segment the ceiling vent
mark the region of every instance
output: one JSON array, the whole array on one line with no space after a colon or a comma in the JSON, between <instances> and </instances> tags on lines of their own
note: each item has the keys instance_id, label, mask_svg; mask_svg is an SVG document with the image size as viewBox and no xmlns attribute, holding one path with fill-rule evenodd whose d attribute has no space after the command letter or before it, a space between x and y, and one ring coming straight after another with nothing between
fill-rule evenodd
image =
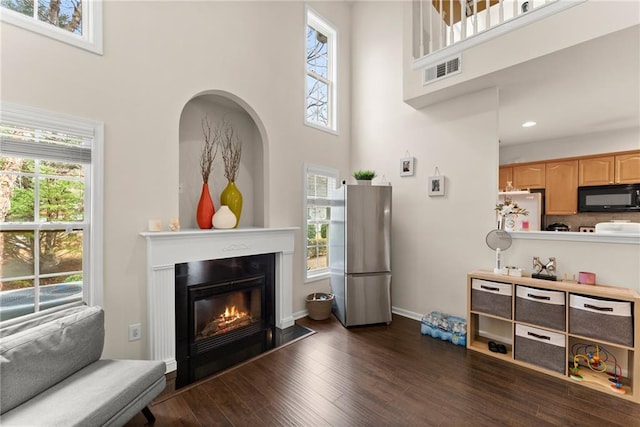
<instances>
[{"instance_id":1,"label":"ceiling vent","mask_svg":"<svg viewBox=\"0 0 640 427\"><path fill-rule=\"evenodd\" d=\"M461 58L462 57L458 56L431 67L424 69L424 76L423 85L425 85L449 76L457 74L461 72Z\"/></svg>"}]
</instances>

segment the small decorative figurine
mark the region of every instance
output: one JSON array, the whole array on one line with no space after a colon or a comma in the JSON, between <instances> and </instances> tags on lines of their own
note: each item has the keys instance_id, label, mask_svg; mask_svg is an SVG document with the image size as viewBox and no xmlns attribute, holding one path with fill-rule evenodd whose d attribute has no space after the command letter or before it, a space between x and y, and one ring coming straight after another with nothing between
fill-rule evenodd
<instances>
[{"instance_id":1,"label":"small decorative figurine","mask_svg":"<svg viewBox=\"0 0 640 427\"><path fill-rule=\"evenodd\" d=\"M175 232L180 230L180 224L178 219L176 218L172 218L169 222L168 228L170 229L168 230Z\"/></svg>"},{"instance_id":2,"label":"small decorative figurine","mask_svg":"<svg viewBox=\"0 0 640 427\"><path fill-rule=\"evenodd\" d=\"M541 279L554 281L557 280L556 274L557 266L555 257L549 257L547 263L541 262L539 257L533 257L533 272L531 277Z\"/></svg>"},{"instance_id":3,"label":"small decorative figurine","mask_svg":"<svg viewBox=\"0 0 640 427\"><path fill-rule=\"evenodd\" d=\"M539 257L533 257L533 270L535 274L540 274L541 272L544 268L543 264L540 261Z\"/></svg>"}]
</instances>

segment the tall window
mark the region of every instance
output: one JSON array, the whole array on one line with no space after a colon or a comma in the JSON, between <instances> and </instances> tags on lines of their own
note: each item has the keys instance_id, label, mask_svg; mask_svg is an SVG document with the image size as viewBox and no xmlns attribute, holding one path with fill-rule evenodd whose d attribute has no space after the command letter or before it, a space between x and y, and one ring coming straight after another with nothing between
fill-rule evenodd
<instances>
[{"instance_id":1,"label":"tall window","mask_svg":"<svg viewBox=\"0 0 640 427\"><path fill-rule=\"evenodd\" d=\"M329 226L331 217L330 196L331 191L336 188L338 174L336 170L306 165L305 170L306 184L305 188L306 212L306 267L308 279L325 275L329 272L328 260L329 250Z\"/></svg>"},{"instance_id":2,"label":"tall window","mask_svg":"<svg viewBox=\"0 0 640 427\"><path fill-rule=\"evenodd\" d=\"M97 304L102 295L98 289L100 269L98 241L101 237L101 222L98 214L101 174L99 145L102 131L101 125L75 121L58 116L10 105L2 105L2 116L0 126L0 321L81 301Z\"/></svg>"},{"instance_id":3,"label":"tall window","mask_svg":"<svg viewBox=\"0 0 640 427\"><path fill-rule=\"evenodd\" d=\"M321 18L311 10L307 8L306 43L306 88L305 92L306 100L306 111L305 122L309 125L336 132L337 128L336 123L336 31Z\"/></svg>"},{"instance_id":4,"label":"tall window","mask_svg":"<svg viewBox=\"0 0 640 427\"><path fill-rule=\"evenodd\" d=\"M0 18L4 21L78 47L102 54L102 0L0 0Z\"/></svg>"}]
</instances>

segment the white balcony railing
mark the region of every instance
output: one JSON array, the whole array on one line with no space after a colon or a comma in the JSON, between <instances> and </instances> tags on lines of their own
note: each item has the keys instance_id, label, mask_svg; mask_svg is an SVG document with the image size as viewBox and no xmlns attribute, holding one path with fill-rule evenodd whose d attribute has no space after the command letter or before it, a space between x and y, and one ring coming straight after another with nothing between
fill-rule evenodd
<instances>
[{"instance_id":1,"label":"white balcony railing","mask_svg":"<svg viewBox=\"0 0 640 427\"><path fill-rule=\"evenodd\" d=\"M480 43L541 19L578 4L587 0L413 0L413 45L414 69L425 68L454 56L466 49Z\"/></svg>"}]
</instances>

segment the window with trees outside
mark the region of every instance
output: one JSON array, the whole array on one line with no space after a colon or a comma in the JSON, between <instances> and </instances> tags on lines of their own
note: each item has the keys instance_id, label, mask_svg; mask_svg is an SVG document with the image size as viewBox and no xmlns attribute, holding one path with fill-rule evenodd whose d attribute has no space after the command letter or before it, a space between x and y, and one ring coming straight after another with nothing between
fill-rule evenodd
<instances>
[{"instance_id":1,"label":"window with trees outside","mask_svg":"<svg viewBox=\"0 0 640 427\"><path fill-rule=\"evenodd\" d=\"M306 180L305 190L306 210L306 262L307 280L328 274L329 270L328 262L329 250L329 230L331 215L330 193L336 187L338 172L332 169L312 166L306 166L305 176Z\"/></svg>"},{"instance_id":2,"label":"window with trees outside","mask_svg":"<svg viewBox=\"0 0 640 427\"><path fill-rule=\"evenodd\" d=\"M305 82L306 110L305 123L324 130L337 131L336 118L336 32L329 24L310 9L307 9L306 40L306 71Z\"/></svg>"},{"instance_id":3,"label":"window with trees outside","mask_svg":"<svg viewBox=\"0 0 640 427\"><path fill-rule=\"evenodd\" d=\"M0 0L0 18L4 21L26 29L102 55L102 0Z\"/></svg>"},{"instance_id":4,"label":"window with trees outside","mask_svg":"<svg viewBox=\"0 0 640 427\"><path fill-rule=\"evenodd\" d=\"M101 221L98 215L101 174L101 154L97 149L101 141L102 125L72 121L31 109L3 104L0 130L0 321L11 319L84 301L97 304L101 298L100 261L96 258L100 255Z\"/></svg>"}]
</instances>

